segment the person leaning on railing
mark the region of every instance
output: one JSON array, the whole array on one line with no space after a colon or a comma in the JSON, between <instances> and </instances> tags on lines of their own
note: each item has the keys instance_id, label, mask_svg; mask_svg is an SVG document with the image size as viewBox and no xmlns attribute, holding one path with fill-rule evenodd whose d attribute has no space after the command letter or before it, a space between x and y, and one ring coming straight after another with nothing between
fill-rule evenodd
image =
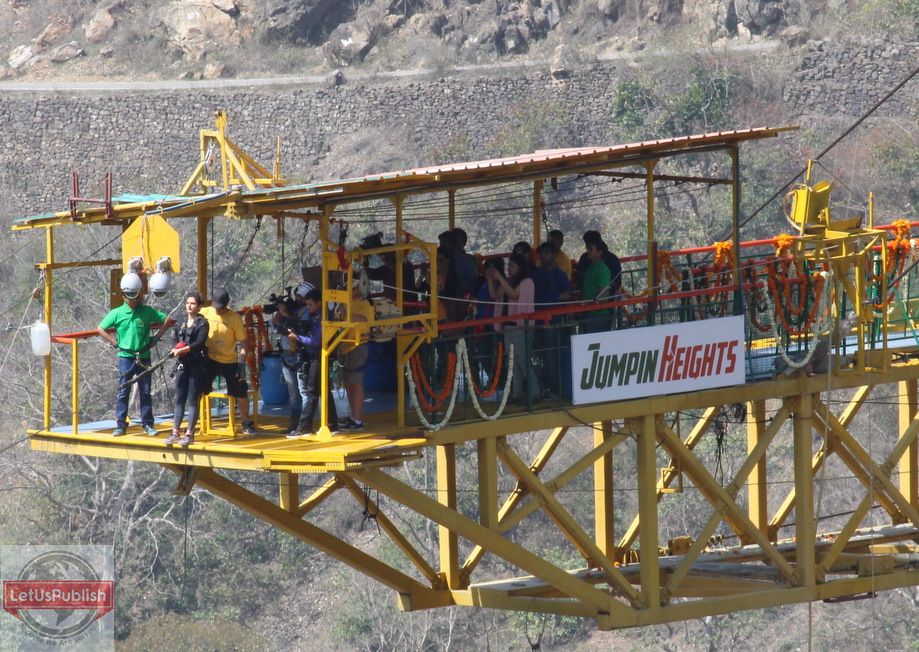
<instances>
[{"instance_id":1,"label":"person leaning on railing","mask_svg":"<svg viewBox=\"0 0 919 652\"><path fill-rule=\"evenodd\" d=\"M529 259L522 254L513 254L508 261L508 279L492 267L487 270L491 299L498 301L507 300L507 316L534 313L534 286ZM535 399L539 394L539 389L526 344L527 334L523 320L503 322L501 329L504 333L505 344L509 350L513 345L513 374L511 392L511 399L517 402Z\"/></svg>"},{"instance_id":2,"label":"person leaning on railing","mask_svg":"<svg viewBox=\"0 0 919 652\"><path fill-rule=\"evenodd\" d=\"M557 264L557 248L553 243L543 242L537 249L541 265L533 270L536 308L540 310L553 308L569 298L570 285L568 276ZM540 384L543 388L542 399L556 399L560 391L560 384L558 374L558 365L560 341L559 332L560 316L554 316L550 322L543 321L541 326L536 332L536 348L539 352L543 363Z\"/></svg>"},{"instance_id":3,"label":"person leaning on railing","mask_svg":"<svg viewBox=\"0 0 919 652\"><path fill-rule=\"evenodd\" d=\"M193 442L197 423L200 398L207 388L208 378L208 362L206 348L209 331L209 322L199 314L204 300L197 292L189 292L185 298L186 318L174 326L173 331L175 345L170 354L177 359L175 374L175 389L173 427L172 434L164 441L168 446L177 443L186 448ZM181 425L185 416L186 404L188 409L188 421L185 435L180 438Z\"/></svg>"},{"instance_id":4,"label":"person leaning on railing","mask_svg":"<svg viewBox=\"0 0 919 652\"><path fill-rule=\"evenodd\" d=\"M597 302L608 301L612 277L610 270L603 258L604 248L602 240L593 239L588 243L586 255L589 263L583 274L581 293L582 299L588 302ZM610 330L611 320L611 313L609 309L598 309L585 314L584 323L585 332L598 332Z\"/></svg>"},{"instance_id":5,"label":"person leaning on railing","mask_svg":"<svg viewBox=\"0 0 919 652\"><path fill-rule=\"evenodd\" d=\"M122 282L122 291L124 303L108 312L97 328L98 335L118 351L118 364L120 387L116 401L116 425L114 436L126 435L128 425L127 416L130 391L130 381L136 376L141 376L136 382L138 387L142 427L146 435L156 436L151 393L152 374L146 372L151 363L151 349L167 328L167 315L145 304L139 278L130 273L124 276L136 278L136 286ZM150 331L153 324L161 324L155 336L151 339ZM106 331L113 328L117 339Z\"/></svg>"}]
</instances>

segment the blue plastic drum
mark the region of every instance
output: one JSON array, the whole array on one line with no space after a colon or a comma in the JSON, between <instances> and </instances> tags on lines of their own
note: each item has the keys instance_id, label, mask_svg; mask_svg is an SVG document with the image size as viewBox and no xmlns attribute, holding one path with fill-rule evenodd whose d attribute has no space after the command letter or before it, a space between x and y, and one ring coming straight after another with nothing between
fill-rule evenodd
<instances>
[{"instance_id":1,"label":"blue plastic drum","mask_svg":"<svg viewBox=\"0 0 919 652\"><path fill-rule=\"evenodd\" d=\"M283 378L281 355L275 351L263 355L260 373L260 398L267 405L286 405L288 401L288 393L286 384Z\"/></svg>"}]
</instances>

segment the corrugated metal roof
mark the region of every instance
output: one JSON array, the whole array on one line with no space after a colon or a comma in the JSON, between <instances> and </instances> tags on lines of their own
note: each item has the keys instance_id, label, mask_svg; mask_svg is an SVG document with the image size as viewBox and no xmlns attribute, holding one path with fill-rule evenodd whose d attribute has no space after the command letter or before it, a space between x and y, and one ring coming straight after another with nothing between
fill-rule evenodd
<instances>
[{"instance_id":1,"label":"corrugated metal roof","mask_svg":"<svg viewBox=\"0 0 919 652\"><path fill-rule=\"evenodd\" d=\"M173 216L223 214L223 204L245 204L257 215L320 206L324 204L362 201L402 194L432 192L450 188L558 176L625 165L659 157L713 148L732 147L743 141L772 137L798 127L781 127L725 131L610 146L582 147L541 150L524 155L400 170L340 180L290 186L233 191L225 196L205 196L185 197L157 194L122 194L113 198L115 219L131 219L148 211L166 212L171 207L180 207ZM14 221L14 229L70 222L69 212L63 212L20 218ZM104 207L87 207L79 211L80 221L91 222L104 220ZM205 199L202 206L193 205Z\"/></svg>"}]
</instances>

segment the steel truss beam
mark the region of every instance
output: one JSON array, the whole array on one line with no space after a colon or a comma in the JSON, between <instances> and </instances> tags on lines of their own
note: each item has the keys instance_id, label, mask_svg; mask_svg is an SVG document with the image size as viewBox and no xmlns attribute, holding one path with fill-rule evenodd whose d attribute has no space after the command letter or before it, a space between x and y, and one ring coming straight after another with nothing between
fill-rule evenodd
<instances>
[{"instance_id":1,"label":"steel truss beam","mask_svg":"<svg viewBox=\"0 0 919 652\"><path fill-rule=\"evenodd\" d=\"M462 439L431 444L436 462L436 490L433 495L398 478L396 471L370 467L336 472L308 497L301 499L297 473L279 473L278 505L247 490L211 469L202 468L185 481L202 487L396 590L401 609L412 610L457 605L550 613L591 618L602 628L630 627L798 602L842 597L874 590L919 584L919 571L909 570L917 552L909 542L919 536L916 466L919 420L915 381L897 379L900 401L898 438L882 457L875 458L851 429L875 385L856 387L836 415L822 396L803 383L801 393L769 401L756 397L748 401L746 450L731 478L717 479L709 447L702 446L723 406L739 396L725 389L722 401L697 410L688 426L679 398L649 402L649 413L589 424L593 435L586 440L564 425L549 431L529 463L523 458L517 435L477 433L468 456ZM377 523L410 564L411 572L399 570L303 519L340 489L376 515ZM839 532L822 532L814 488L824 465L835 456L861 487ZM662 546L659 537L660 504L680 496L669 489L678 481L704 498L711 512L699 516L679 545ZM561 538L586 561L581 568L567 568L538 555L539 543L518 531L539 515L552 524ZM426 550L411 542L390 518L391 506L369 499L365 487L432 523L439 534L434 550ZM576 481L594 489L588 509L561 501L559 492ZM638 498L617 497L613 469L628 464L634 454L634 470L626 470ZM865 527L865 519L872 507L881 507L890 518L890 526ZM782 496L768 493L769 483L784 472L794 486ZM461 504L457 493L469 484L478 487L476 502ZM715 535L739 537L740 547L721 547ZM493 578L496 568L520 569L514 577ZM794 538L778 537L794 515ZM617 540L614 522L630 523ZM669 421L679 413L685 436ZM498 563L482 564L488 554Z\"/></svg>"}]
</instances>

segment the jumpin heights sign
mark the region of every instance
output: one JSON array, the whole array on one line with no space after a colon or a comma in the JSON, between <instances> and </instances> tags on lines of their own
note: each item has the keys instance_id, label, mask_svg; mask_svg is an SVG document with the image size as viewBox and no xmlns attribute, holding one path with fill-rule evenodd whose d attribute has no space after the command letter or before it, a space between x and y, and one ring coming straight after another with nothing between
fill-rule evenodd
<instances>
[{"instance_id":1,"label":"jumpin heights sign","mask_svg":"<svg viewBox=\"0 0 919 652\"><path fill-rule=\"evenodd\" d=\"M677 393L741 384L745 381L744 336L744 320L741 315L716 319L619 331L574 335L571 340L573 404L585 404Z\"/></svg>"}]
</instances>

